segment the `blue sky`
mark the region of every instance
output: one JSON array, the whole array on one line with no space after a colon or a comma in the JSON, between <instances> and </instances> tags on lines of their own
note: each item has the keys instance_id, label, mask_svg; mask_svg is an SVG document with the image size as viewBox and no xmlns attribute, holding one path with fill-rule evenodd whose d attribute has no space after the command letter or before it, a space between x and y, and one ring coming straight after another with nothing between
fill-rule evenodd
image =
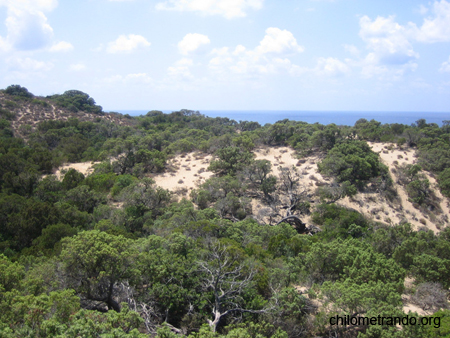
<instances>
[{"instance_id":1,"label":"blue sky","mask_svg":"<svg viewBox=\"0 0 450 338\"><path fill-rule=\"evenodd\" d=\"M77 89L88 93L106 110L159 109L234 110L317 110L394 111L450 111L450 0L429 1L407 0L385 1L335 0L101 0L0 0L0 87L5 88L11 84L21 84L37 95L47 95Z\"/></svg>"}]
</instances>

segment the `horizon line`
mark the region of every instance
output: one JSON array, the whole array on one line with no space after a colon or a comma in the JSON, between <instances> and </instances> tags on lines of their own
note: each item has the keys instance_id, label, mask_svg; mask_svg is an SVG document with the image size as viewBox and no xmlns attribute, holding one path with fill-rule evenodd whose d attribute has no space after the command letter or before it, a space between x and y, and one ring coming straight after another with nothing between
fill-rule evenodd
<instances>
[{"instance_id":1,"label":"horizon line","mask_svg":"<svg viewBox=\"0 0 450 338\"><path fill-rule=\"evenodd\" d=\"M118 109L114 110L108 109L104 109L105 112L135 111L159 111L163 112L168 111L174 112L184 110L197 111L201 113L203 111L230 112L234 112L232 111L241 112L304 112L332 112L355 113L435 113L450 114L450 111L418 111L396 110L310 110L278 109L191 109L184 108L180 109Z\"/></svg>"}]
</instances>

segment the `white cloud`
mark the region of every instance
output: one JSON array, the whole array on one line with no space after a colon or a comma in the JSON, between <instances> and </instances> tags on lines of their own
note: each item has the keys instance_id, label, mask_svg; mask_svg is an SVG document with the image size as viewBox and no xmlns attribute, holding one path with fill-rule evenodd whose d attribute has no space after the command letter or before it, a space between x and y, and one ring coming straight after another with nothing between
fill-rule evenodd
<instances>
[{"instance_id":1,"label":"white cloud","mask_svg":"<svg viewBox=\"0 0 450 338\"><path fill-rule=\"evenodd\" d=\"M363 58L353 63L361 68L361 75L365 78L370 78L374 77L384 81L396 81L402 78L405 73L415 71L418 66L415 61L419 58L419 54L414 51L412 43L415 39L417 32L417 27L412 23L401 25L395 21L395 16L383 17L378 17L373 21L368 16L363 16L360 20L360 30L359 35L366 43L368 54Z\"/></svg>"},{"instance_id":2,"label":"white cloud","mask_svg":"<svg viewBox=\"0 0 450 338\"><path fill-rule=\"evenodd\" d=\"M47 23L47 19L42 11L23 9L17 6L8 6L7 17L5 21L7 29L7 40L14 49L21 50L33 50L42 48L50 44L53 37L53 28Z\"/></svg>"},{"instance_id":3,"label":"white cloud","mask_svg":"<svg viewBox=\"0 0 450 338\"><path fill-rule=\"evenodd\" d=\"M152 78L146 73L131 73L124 76L120 75L114 75L103 79L102 81L109 84L115 84L120 83L130 85L144 84L148 84L153 82Z\"/></svg>"},{"instance_id":4,"label":"white cloud","mask_svg":"<svg viewBox=\"0 0 450 338\"><path fill-rule=\"evenodd\" d=\"M64 41L60 41L62 42L57 43L50 47L49 51L52 52L66 52L70 51L74 49L73 45L68 42Z\"/></svg>"},{"instance_id":5,"label":"white cloud","mask_svg":"<svg viewBox=\"0 0 450 338\"><path fill-rule=\"evenodd\" d=\"M2 52L6 52L10 50L11 49L11 45L10 44L7 40L8 39L5 39L0 36L0 53Z\"/></svg>"},{"instance_id":6,"label":"white cloud","mask_svg":"<svg viewBox=\"0 0 450 338\"><path fill-rule=\"evenodd\" d=\"M236 46L232 51L227 47L215 49L211 52L212 57L208 64L209 69L221 78L227 78L231 74L252 78L258 78L263 75L286 73L293 76L297 76L304 73L304 69L292 63L290 59L283 57L283 54L289 55L295 53L299 53L303 51L302 47L298 45L296 40L291 32L274 27L266 29L266 34L257 47L252 50L240 45Z\"/></svg>"},{"instance_id":7,"label":"white cloud","mask_svg":"<svg viewBox=\"0 0 450 338\"><path fill-rule=\"evenodd\" d=\"M423 5L421 4L418 9L417 11L422 15L424 15L428 13L429 9Z\"/></svg>"},{"instance_id":8,"label":"white cloud","mask_svg":"<svg viewBox=\"0 0 450 338\"><path fill-rule=\"evenodd\" d=\"M26 9L33 10L51 11L56 8L58 4L58 0L10 0L9 3L14 3L15 6ZM5 2L8 3L8 1Z\"/></svg>"},{"instance_id":9,"label":"white cloud","mask_svg":"<svg viewBox=\"0 0 450 338\"><path fill-rule=\"evenodd\" d=\"M152 45L141 35L130 34L128 35L121 35L114 41L109 43L107 49L107 53L128 53L139 48L146 47Z\"/></svg>"},{"instance_id":10,"label":"white cloud","mask_svg":"<svg viewBox=\"0 0 450 338\"><path fill-rule=\"evenodd\" d=\"M266 30L266 35L260 43L256 50L260 53L276 53L295 52L299 53L304 51L304 48L298 45L296 40L292 33L286 30L282 30L275 27L271 27Z\"/></svg>"},{"instance_id":11,"label":"white cloud","mask_svg":"<svg viewBox=\"0 0 450 338\"><path fill-rule=\"evenodd\" d=\"M50 45L53 39L53 30L48 21L44 12L52 11L57 5L57 0L0 0L0 6L5 6L7 15L5 23L7 33L5 37L0 37L0 50L6 51L13 50L35 50L44 48Z\"/></svg>"},{"instance_id":12,"label":"white cloud","mask_svg":"<svg viewBox=\"0 0 450 338\"><path fill-rule=\"evenodd\" d=\"M433 87L431 84L427 83L424 79L420 78L416 78L410 82L410 86L414 88L423 89L428 89Z\"/></svg>"},{"instance_id":13,"label":"white cloud","mask_svg":"<svg viewBox=\"0 0 450 338\"><path fill-rule=\"evenodd\" d=\"M413 50L412 42L433 43L450 41L450 2L444 0L434 2L431 11L432 15L424 19L422 26L418 27L415 23L410 22L405 25L401 25L395 21L395 16L383 17L378 17L372 21L368 16L363 16L360 20L360 37L367 43L367 47L375 54L381 64L406 64L419 57L418 53ZM429 12L428 8L421 6L419 11L424 15Z\"/></svg>"},{"instance_id":14,"label":"white cloud","mask_svg":"<svg viewBox=\"0 0 450 338\"><path fill-rule=\"evenodd\" d=\"M362 60L359 64L362 68L361 75L365 78L370 78L375 77L383 81L398 81L403 77L406 72L412 72L416 70L419 65L413 61L410 61L404 64L398 65L381 64L377 56L373 53L369 53L364 60Z\"/></svg>"},{"instance_id":15,"label":"white cloud","mask_svg":"<svg viewBox=\"0 0 450 338\"><path fill-rule=\"evenodd\" d=\"M178 48L180 53L184 55L188 55L188 54L197 50L203 46L207 45L210 43L210 39L206 35L195 33L188 33L178 44Z\"/></svg>"},{"instance_id":16,"label":"white cloud","mask_svg":"<svg viewBox=\"0 0 450 338\"><path fill-rule=\"evenodd\" d=\"M350 72L349 66L339 60L331 57L325 58L322 57L318 59L317 67L314 70L317 74L331 77L335 77L344 75Z\"/></svg>"},{"instance_id":17,"label":"white cloud","mask_svg":"<svg viewBox=\"0 0 450 338\"><path fill-rule=\"evenodd\" d=\"M30 11L30 12L37 11L51 11L56 8L58 4L58 0L0 0L0 6L6 6L8 9L13 7L18 9Z\"/></svg>"},{"instance_id":18,"label":"white cloud","mask_svg":"<svg viewBox=\"0 0 450 338\"><path fill-rule=\"evenodd\" d=\"M443 62L440 69L441 72L450 72L450 55L448 61Z\"/></svg>"},{"instance_id":19,"label":"white cloud","mask_svg":"<svg viewBox=\"0 0 450 338\"><path fill-rule=\"evenodd\" d=\"M228 19L241 17L245 17L248 9L258 10L262 8L263 2L265 0L169 0L167 1L158 3L155 9L162 10L189 11L198 12L204 15L221 15Z\"/></svg>"},{"instance_id":20,"label":"white cloud","mask_svg":"<svg viewBox=\"0 0 450 338\"><path fill-rule=\"evenodd\" d=\"M423 25L417 30L417 34L416 39L421 42L429 43L440 42L446 42L450 41L450 3L444 0L439 1L435 1L433 5L432 10L433 15L429 17L424 19Z\"/></svg>"},{"instance_id":21,"label":"white cloud","mask_svg":"<svg viewBox=\"0 0 450 338\"><path fill-rule=\"evenodd\" d=\"M189 67L194 65L192 64L194 64L192 59L187 58L183 58L181 59L177 61L176 61L175 65L178 66L187 66Z\"/></svg>"},{"instance_id":22,"label":"white cloud","mask_svg":"<svg viewBox=\"0 0 450 338\"><path fill-rule=\"evenodd\" d=\"M372 21L369 17L363 16L360 20L360 36L366 43L368 49L373 51L374 55L381 64L404 64L420 56L414 51L409 39L412 34L412 26L405 27L396 23L393 16L389 16L388 18L380 17Z\"/></svg>"},{"instance_id":23,"label":"white cloud","mask_svg":"<svg viewBox=\"0 0 450 338\"><path fill-rule=\"evenodd\" d=\"M147 84L152 82L152 79L148 74L144 73L133 73L125 76L124 81L129 83L138 84L142 83Z\"/></svg>"},{"instance_id":24,"label":"white cloud","mask_svg":"<svg viewBox=\"0 0 450 338\"><path fill-rule=\"evenodd\" d=\"M184 81L191 80L195 77L191 74L190 68L193 64L193 59L183 58L176 62L174 66L168 67L168 73L169 77L175 78Z\"/></svg>"},{"instance_id":25,"label":"white cloud","mask_svg":"<svg viewBox=\"0 0 450 338\"><path fill-rule=\"evenodd\" d=\"M84 64L80 63L76 64L71 64L69 68L70 71L76 71L74 72L82 71L86 69L86 66Z\"/></svg>"},{"instance_id":26,"label":"white cloud","mask_svg":"<svg viewBox=\"0 0 450 338\"><path fill-rule=\"evenodd\" d=\"M223 47L218 49L214 49L210 54L214 56L209 62L209 68L215 71L219 72L224 68L228 67L233 64L234 60L233 54L230 54L229 51L228 47Z\"/></svg>"},{"instance_id":27,"label":"white cloud","mask_svg":"<svg viewBox=\"0 0 450 338\"><path fill-rule=\"evenodd\" d=\"M8 60L8 64L9 68L12 71L25 72L36 72L47 71L53 68L53 64L49 62L45 62L36 60L29 58L13 58Z\"/></svg>"},{"instance_id":28,"label":"white cloud","mask_svg":"<svg viewBox=\"0 0 450 338\"><path fill-rule=\"evenodd\" d=\"M420 5L419 11L423 16L430 12L430 16L426 17L419 28L415 23L410 22L404 25L397 23L394 16L384 17L377 17L374 21L364 15L360 20L360 37L366 42L366 46L369 52L366 57L359 61L359 64L362 68L362 75L365 77L371 77L375 76L386 79L395 80L400 79L405 72L415 71L418 66L415 61L419 58L419 54L413 50L413 43L417 42L426 43L446 42L450 41L450 2L443 0L433 2L431 9ZM440 69L446 69L444 63Z\"/></svg>"},{"instance_id":29,"label":"white cloud","mask_svg":"<svg viewBox=\"0 0 450 338\"><path fill-rule=\"evenodd\" d=\"M238 55L244 53L246 50L245 46L241 45L238 45L233 52L233 55Z\"/></svg>"},{"instance_id":30,"label":"white cloud","mask_svg":"<svg viewBox=\"0 0 450 338\"><path fill-rule=\"evenodd\" d=\"M345 50L349 52L351 54L355 56L359 56L360 55L360 51L357 47L353 45L349 45L345 44L344 46Z\"/></svg>"},{"instance_id":31,"label":"white cloud","mask_svg":"<svg viewBox=\"0 0 450 338\"><path fill-rule=\"evenodd\" d=\"M102 79L101 81L108 84L115 84L123 81L124 77L121 75L113 75Z\"/></svg>"}]
</instances>

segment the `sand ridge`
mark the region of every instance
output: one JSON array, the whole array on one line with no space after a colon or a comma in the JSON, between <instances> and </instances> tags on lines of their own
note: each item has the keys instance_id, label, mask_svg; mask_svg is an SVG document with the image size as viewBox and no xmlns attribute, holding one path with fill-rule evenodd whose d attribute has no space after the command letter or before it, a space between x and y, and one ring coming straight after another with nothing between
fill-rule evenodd
<instances>
[{"instance_id":1,"label":"sand ridge","mask_svg":"<svg viewBox=\"0 0 450 338\"><path fill-rule=\"evenodd\" d=\"M436 233L440 230L430 218L414 207L408 198L405 188L397 183L397 176L390 170L391 175L394 181L394 187L397 191L399 196L397 203L392 203L377 193L359 193L351 198L347 197L337 201L336 204L356 210L370 219L390 225L394 225L406 221L413 225L415 230L425 227ZM168 161L165 173L150 174L156 185L173 192L180 197L188 198L191 191L215 175L208 168L210 161L214 159L213 155L196 152L176 155ZM299 159L292 148L286 147L262 147L254 150L256 160L269 160L272 164L272 175L279 176L279 167L295 167L300 175L300 184L305 188L312 203L317 204L321 202L315 193L318 186L329 184L332 180L319 174L317 164L322 160L317 154ZM381 161L391 169L395 167L396 161L400 164L412 164L417 162L415 150L410 148L400 149L385 143L369 143L373 150L380 155ZM442 196L438 190L436 181L429 173L423 172L430 181L436 195L441 201L440 205L443 213L437 216L443 224L448 225L448 220L444 216L450 214L448 199ZM73 168L87 176L93 172L93 167L97 162L84 162L64 165L56 171L57 178L61 178L61 170ZM253 214L257 215L260 210L267 207L263 202L257 199L252 199ZM310 222L310 216L301 216L308 225Z\"/></svg>"}]
</instances>

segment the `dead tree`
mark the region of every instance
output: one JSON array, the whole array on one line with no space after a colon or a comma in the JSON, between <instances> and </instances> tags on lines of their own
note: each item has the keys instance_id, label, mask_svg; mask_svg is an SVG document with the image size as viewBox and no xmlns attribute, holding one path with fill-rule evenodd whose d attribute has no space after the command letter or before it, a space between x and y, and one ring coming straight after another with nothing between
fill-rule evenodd
<instances>
[{"instance_id":1,"label":"dead tree","mask_svg":"<svg viewBox=\"0 0 450 338\"><path fill-rule=\"evenodd\" d=\"M276 225L278 225L284 222L289 224L296 228L298 232L305 232L306 228L306 224L297 216L295 215L292 215L288 216L279 221Z\"/></svg>"},{"instance_id":2,"label":"dead tree","mask_svg":"<svg viewBox=\"0 0 450 338\"><path fill-rule=\"evenodd\" d=\"M282 203L284 204L283 209L286 209L285 217L291 216L297 205L306 198L307 194L307 189L303 186L300 183L301 176L300 175L295 167L287 168L289 167L280 167L279 170L280 171L279 178L279 188L280 194L284 196Z\"/></svg>"},{"instance_id":3,"label":"dead tree","mask_svg":"<svg viewBox=\"0 0 450 338\"><path fill-rule=\"evenodd\" d=\"M271 193L275 192L276 182L277 181L276 176L270 175L272 166L270 161L266 160L256 160L251 164L244 169L241 174L241 178L248 183L248 188L257 196L259 191L263 192L265 200L271 201L272 199Z\"/></svg>"},{"instance_id":4,"label":"dead tree","mask_svg":"<svg viewBox=\"0 0 450 338\"><path fill-rule=\"evenodd\" d=\"M137 302L134 296L134 289L130 286L128 282L123 282L118 286L122 300L128 303L130 309L134 311L139 313L141 317L144 321L144 324L148 333L154 335L157 333L157 329L162 321L161 316L155 308L154 304L145 303L141 302Z\"/></svg>"},{"instance_id":5,"label":"dead tree","mask_svg":"<svg viewBox=\"0 0 450 338\"><path fill-rule=\"evenodd\" d=\"M275 197L269 202L269 207L271 211L270 215L267 215L271 220L270 224L278 225L284 222L288 223L294 227L300 232L304 232L306 229L306 224L300 219L299 215L303 210L299 210L302 203L306 201L307 195L307 189L300 182L301 177L296 168L294 167L279 167L280 172Z\"/></svg>"},{"instance_id":6,"label":"dead tree","mask_svg":"<svg viewBox=\"0 0 450 338\"><path fill-rule=\"evenodd\" d=\"M221 244L217 241L213 241L209 246L209 251L203 261L198 262L200 270L204 274L203 283L203 287L205 291L212 291L213 297L211 304L213 319L208 319L208 323L214 333L220 320L231 313L242 313L246 312L257 313L262 313L267 311L267 309L261 310L257 310L247 309L242 306L243 300L241 296L243 292L250 284L255 274L256 270L249 264L245 262L238 262L233 256L229 248Z\"/></svg>"}]
</instances>

